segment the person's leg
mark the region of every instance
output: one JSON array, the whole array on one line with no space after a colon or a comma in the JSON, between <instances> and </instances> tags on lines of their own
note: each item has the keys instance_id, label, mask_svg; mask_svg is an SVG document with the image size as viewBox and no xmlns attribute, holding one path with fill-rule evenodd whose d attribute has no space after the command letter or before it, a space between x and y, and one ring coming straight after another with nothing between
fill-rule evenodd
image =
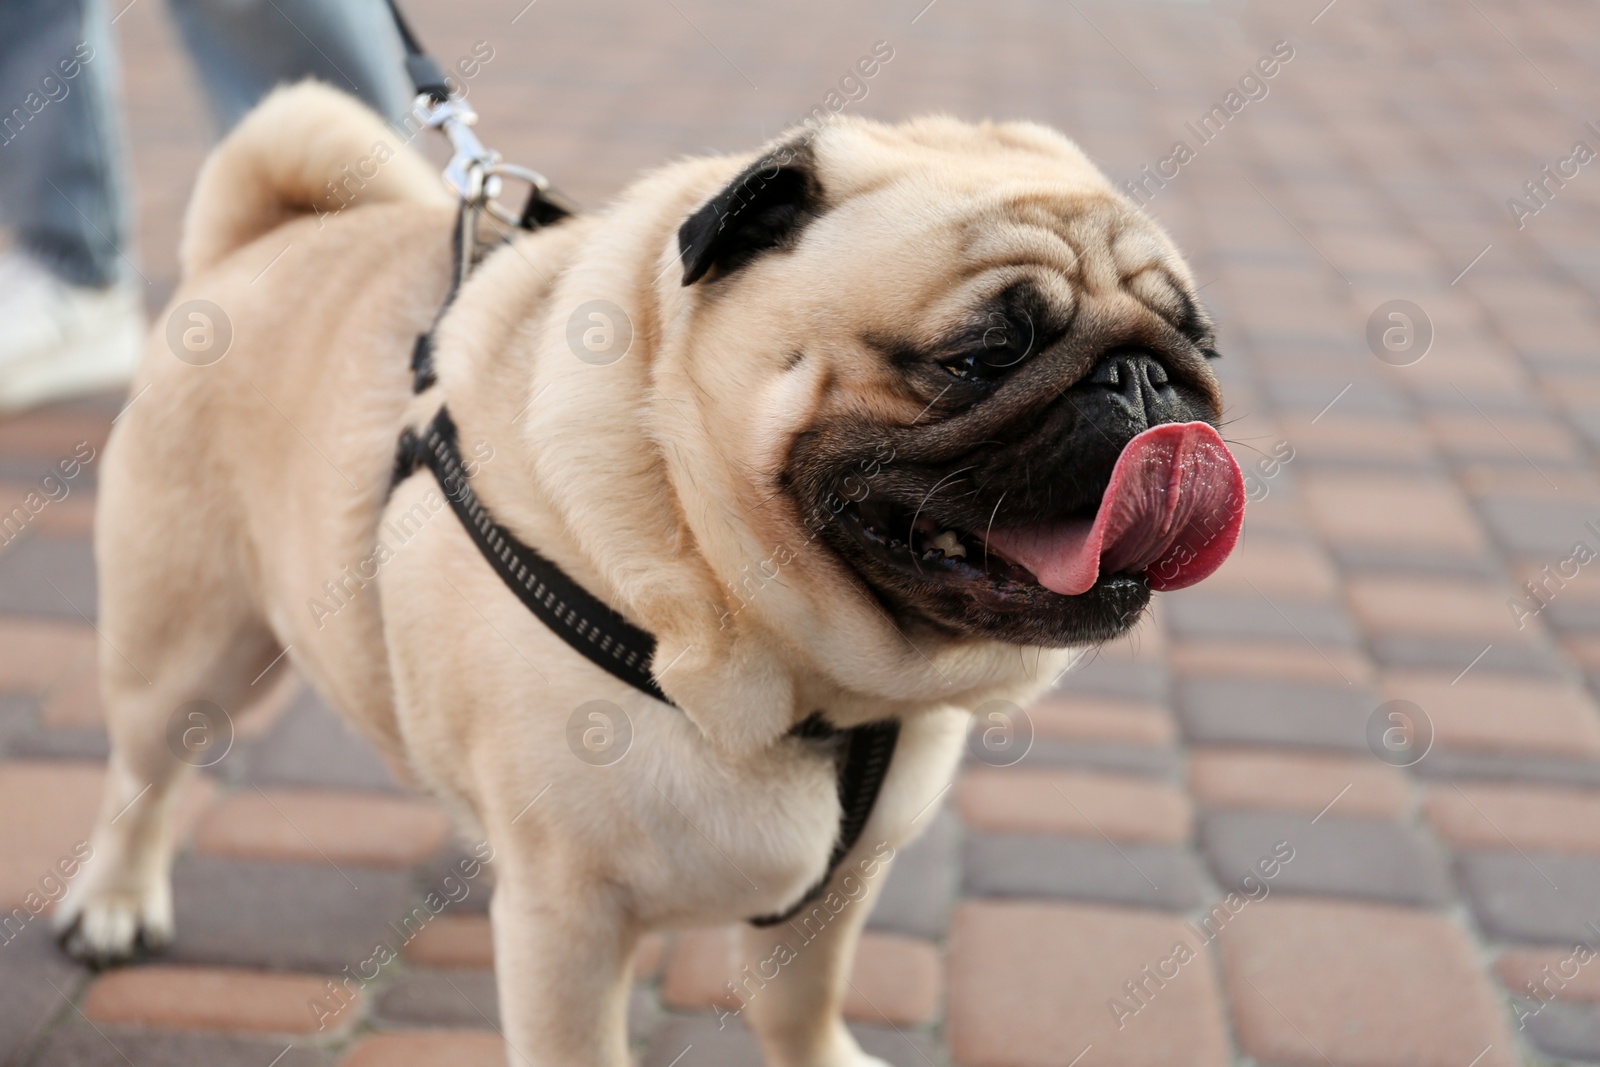
<instances>
[{"instance_id":1,"label":"person's leg","mask_svg":"<svg viewBox=\"0 0 1600 1067\"><path fill-rule=\"evenodd\" d=\"M0 6L0 215L19 248L62 280L75 286L107 287L130 272L125 258L126 216L121 185L124 175L122 133L113 95L118 81L117 59L103 0L5 0Z\"/></svg>"},{"instance_id":2,"label":"person's leg","mask_svg":"<svg viewBox=\"0 0 1600 1067\"><path fill-rule=\"evenodd\" d=\"M3 0L0 4L0 221L10 234L12 247L0 255L0 412L124 384L135 365L144 324L140 284L130 256L125 184L127 175L120 117L114 98L120 77L105 0Z\"/></svg>"},{"instance_id":3,"label":"person's leg","mask_svg":"<svg viewBox=\"0 0 1600 1067\"><path fill-rule=\"evenodd\" d=\"M408 113L414 94L405 72L403 47L384 0L169 0L177 22L206 87L206 96L221 129L228 129L276 85L312 77L356 95L394 122Z\"/></svg>"}]
</instances>

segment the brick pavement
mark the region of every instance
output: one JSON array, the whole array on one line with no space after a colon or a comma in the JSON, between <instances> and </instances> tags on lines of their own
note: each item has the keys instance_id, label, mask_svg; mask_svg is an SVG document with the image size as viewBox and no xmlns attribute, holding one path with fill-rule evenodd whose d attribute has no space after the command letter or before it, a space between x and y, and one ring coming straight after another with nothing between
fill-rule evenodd
<instances>
[{"instance_id":1,"label":"brick pavement","mask_svg":"<svg viewBox=\"0 0 1600 1067\"><path fill-rule=\"evenodd\" d=\"M929 110L1038 119L1063 127L1117 178L1145 181L1141 195L1187 250L1222 327L1231 439L1251 471L1252 504L1241 551L1207 584L1162 598L1152 621L1064 679L1032 715L1033 747L1014 767L970 766L928 835L897 866L861 947L847 1014L868 1048L900 1067L1218 1064L1458 1067L1600 1061L1600 724L1600 579L1573 557L1576 541L1600 547L1600 362L1596 362L1600 179L1588 165L1531 200L1522 186L1600 134L1600 11L1572 2L1156 2L783 2L564 0L413 3L415 20L441 59L487 39L496 53L472 88L487 139L591 203L673 153L748 147L817 104L876 39L896 50L858 110L889 119ZM320 1030L307 1003L421 900L458 854L426 800L412 796L291 677L242 726L235 749L187 794L176 882L180 940L164 962L95 978L57 956L39 919L15 911L0 944L0 1064L416 1065L500 1063L483 891L452 907ZM7 910L50 888L93 818L106 746L93 685L93 577L88 544L96 466L89 460L66 499L51 504L0 555L0 896ZM146 1L120 18L139 192L140 256L153 309L173 285L175 227L208 131L161 5ZM712 1021L730 959L726 930L651 940L640 958L629 1024L645 1067L754 1063L750 1035ZM98 450L121 400L103 397L0 422L0 504L8 508L81 443ZM1432 347L1392 353L1368 345L1369 315L1397 298L1424 308ZM1210 137L1191 128L1283 40L1294 49ZM1377 758L1394 709L1421 708L1431 744ZM1149 177L1182 139L1194 156Z\"/></svg>"}]
</instances>

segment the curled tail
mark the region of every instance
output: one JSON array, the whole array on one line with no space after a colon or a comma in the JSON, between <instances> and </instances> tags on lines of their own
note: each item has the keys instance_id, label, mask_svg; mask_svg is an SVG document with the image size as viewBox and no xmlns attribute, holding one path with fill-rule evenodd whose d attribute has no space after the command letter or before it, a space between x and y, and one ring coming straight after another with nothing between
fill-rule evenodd
<instances>
[{"instance_id":1,"label":"curled tail","mask_svg":"<svg viewBox=\"0 0 1600 1067\"><path fill-rule=\"evenodd\" d=\"M354 98L318 82L308 81L274 90L232 130L202 166L186 215L180 257L185 275L204 269L256 238L303 214L331 212L359 204L404 201L447 205L451 198L431 164L405 143L407 138Z\"/></svg>"}]
</instances>

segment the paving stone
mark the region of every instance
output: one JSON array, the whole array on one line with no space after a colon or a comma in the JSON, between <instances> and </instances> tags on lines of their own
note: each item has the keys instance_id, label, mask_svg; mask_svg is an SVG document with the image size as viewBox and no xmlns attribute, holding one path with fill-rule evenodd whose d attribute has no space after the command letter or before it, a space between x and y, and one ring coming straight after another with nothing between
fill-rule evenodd
<instances>
[{"instance_id":1,"label":"paving stone","mask_svg":"<svg viewBox=\"0 0 1600 1067\"><path fill-rule=\"evenodd\" d=\"M1219 883L1227 887L1238 886L1246 875L1260 876L1259 864L1285 842L1295 853L1270 883L1274 892L1321 894L1420 905L1438 905L1450 898L1450 883L1444 864L1428 837L1414 827L1388 820L1342 818L1330 813L1313 823L1304 815L1267 812L1210 813L1201 819L1200 838L1204 852Z\"/></svg>"},{"instance_id":2,"label":"paving stone","mask_svg":"<svg viewBox=\"0 0 1600 1067\"><path fill-rule=\"evenodd\" d=\"M1255 594L1225 595L1204 593L1201 588L1168 597L1168 614L1173 633L1181 637L1290 641L1298 638L1316 645L1355 645L1360 636L1341 606L1334 603L1271 598Z\"/></svg>"},{"instance_id":3,"label":"paving stone","mask_svg":"<svg viewBox=\"0 0 1600 1067\"><path fill-rule=\"evenodd\" d=\"M24 760L55 760L77 762L103 762L109 757L110 747L109 739L103 730L74 729L70 730L38 730L16 733L5 745L5 754L13 759Z\"/></svg>"},{"instance_id":4,"label":"paving stone","mask_svg":"<svg viewBox=\"0 0 1600 1067\"><path fill-rule=\"evenodd\" d=\"M963 845L963 894L970 897L1041 899L1071 899L1142 906L1181 911L1196 907L1202 899L1201 873L1190 851L1168 845L1116 844L1104 840L1037 835L969 834Z\"/></svg>"},{"instance_id":5,"label":"paving stone","mask_svg":"<svg viewBox=\"0 0 1600 1067\"><path fill-rule=\"evenodd\" d=\"M129 1067L176 1067L203 1064L207 1067L314 1067L330 1067L333 1058L319 1048L295 1046L286 1040L236 1037L218 1034L177 1032L106 1026L93 1027L80 1018L51 1030L29 1061L29 1067Z\"/></svg>"},{"instance_id":6,"label":"paving stone","mask_svg":"<svg viewBox=\"0 0 1600 1067\"><path fill-rule=\"evenodd\" d=\"M381 1022L397 1026L497 1029L500 1025L494 974L487 970L453 970L449 971L418 971L400 977L383 989L374 1006L374 1015Z\"/></svg>"},{"instance_id":7,"label":"paving stone","mask_svg":"<svg viewBox=\"0 0 1600 1067\"><path fill-rule=\"evenodd\" d=\"M1444 917L1413 910L1339 902L1269 899L1244 909L1220 940L1236 1031L1242 1052L1262 1063L1303 1065L1331 1063L1395 1067L1461 1067L1479 1057L1478 1066L1510 1067L1517 1062L1499 1002L1479 969L1472 940L1460 926Z\"/></svg>"},{"instance_id":8,"label":"paving stone","mask_svg":"<svg viewBox=\"0 0 1600 1067\"><path fill-rule=\"evenodd\" d=\"M94 663L97 641L93 629L79 620L68 622L34 617L0 616L0 691L42 693L55 685L71 670L84 668Z\"/></svg>"},{"instance_id":9,"label":"paving stone","mask_svg":"<svg viewBox=\"0 0 1600 1067\"><path fill-rule=\"evenodd\" d=\"M1201 807L1220 809L1255 809L1304 812L1314 816L1326 810L1340 817L1400 818L1410 809L1411 795L1405 776L1397 769L1366 756L1348 756L1289 749L1205 748L1193 750L1190 761L1189 787Z\"/></svg>"},{"instance_id":10,"label":"paving stone","mask_svg":"<svg viewBox=\"0 0 1600 1067\"><path fill-rule=\"evenodd\" d=\"M1026 766L1031 769L1056 768L1106 772L1164 779L1176 778L1180 763L1178 754L1173 748L1130 744L1065 741L1036 737L1019 766ZM969 752L964 761L970 766L983 765Z\"/></svg>"},{"instance_id":11,"label":"paving stone","mask_svg":"<svg viewBox=\"0 0 1600 1067\"><path fill-rule=\"evenodd\" d=\"M1586 529L1586 523L1600 520L1600 510L1592 501L1555 497L1542 494L1500 494L1479 499L1477 506L1489 530L1501 546L1510 554L1543 558L1555 562L1568 557L1575 542L1581 540L1595 541L1595 536Z\"/></svg>"},{"instance_id":12,"label":"paving stone","mask_svg":"<svg viewBox=\"0 0 1600 1067\"><path fill-rule=\"evenodd\" d=\"M1226 744L1260 744L1337 748L1366 752L1366 722L1379 701L1364 689L1346 686L1321 686L1262 680L1188 678L1180 681L1177 688L1177 708L1184 733L1191 742Z\"/></svg>"},{"instance_id":13,"label":"paving stone","mask_svg":"<svg viewBox=\"0 0 1600 1067\"><path fill-rule=\"evenodd\" d=\"M1506 949L1495 959L1494 971L1511 995L1527 998L1530 1008L1537 1008L1539 1001L1567 1000L1600 1005L1600 968L1593 966L1595 959L1578 951L1578 945L1554 949ZM1582 945L1591 954L1597 938Z\"/></svg>"},{"instance_id":14,"label":"paving stone","mask_svg":"<svg viewBox=\"0 0 1600 1067\"><path fill-rule=\"evenodd\" d=\"M641 1061L641 1067L746 1067L763 1062L755 1036L736 1018L719 1027L717 1017L709 1015L670 1016L659 1026ZM848 1026L867 1053L879 1057L894 1067L924 1067L941 1062L942 1056L933 1040L918 1031L853 1023Z\"/></svg>"},{"instance_id":15,"label":"paving stone","mask_svg":"<svg viewBox=\"0 0 1600 1067\"><path fill-rule=\"evenodd\" d=\"M1047 693L1026 710L1037 740L1114 743L1155 747L1168 745L1176 739L1177 731L1171 714L1156 704L1053 693Z\"/></svg>"},{"instance_id":16,"label":"paving stone","mask_svg":"<svg viewBox=\"0 0 1600 1067\"><path fill-rule=\"evenodd\" d=\"M1348 474L1327 472L1308 472L1302 480L1302 491L1312 520L1330 542L1430 549L1457 555L1476 555L1485 545L1478 522L1458 489L1446 481L1422 477L1387 476L1377 473Z\"/></svg>"},{"instance_id":17,"label":"paving stone","mask_svg":"<svg viewBox=\"0 0 1600 1067\"><path fill-rule=\"evenodd\" d=\"M946 933L957 890L960 829L958 820L950 809L942 806L930 819L927 829L909 845L899 850L868 920L868 929L941 940Z\"/></svg>"},{"instance_id":18,"label":"paving stone","mask_svg":"<svg viewBox=\"0 0 1600 1067\"><path fill-rule=\"evenodd\" d=\"M930 1023L938 1009L942 990L941 964L933 943L924 940L868 931L861 937L842 1009L847 1019L912 1027ZM760 960L744 956L738 926L688 930L676 936L661 986L661 998L668 1007L695 1012L721 1006L738 1014L746 1000L760 995L764 984L755 968ZM788 942L797 953L805 950L805 936L798 934Z\"/></svg>"},{"instance_id":19,"label":"paving stone","mask_svg":"<svg viewBox=\"0 0 1600 1067\"><path fill-rule=\"evenodd\" d=\"M27 739L37 726L38 716L38 701L30 696L12 693L0 693L0 757L17 755L18 747L27 743Z\"/></svg>"},{"instance_id":20,"label":"paving stone","mask_svg":"<svg viewBox=\"0 0 1600 1067\"><path fill-rule=\"evenodd\" d=\"M97 616L97 592L91 540L84 538L65 538L32 536L0 555L0 611L28 615L39 615L79 623Z\"/></svg>"},{"instance_id":21,"label":"paving stone","mask_svg":"<svg viewBox=\"0 0 1600 1067\"><path fill-rule=\"evenodd\" d=\"M321 1030L318 1014L307 1006L325 994L324 980L321 976L281 974L236 969L176 966L157 964L123 969L100 976L90 985L79 1005L84 1017L96 1023L161 1029L274 1034L313 1034ZM340 1015L341 1022L347 1026L359 1010L359 994L356 1010Z\"/></svg>"},{"instance_id":22,"label":"paving stone","mask_svg":"<svg viewBox=\"0 0 1600 1067\"><path fill-rule=\"evenodd\" d=\"M1436 748L1409 769L1416 777L1433 781L1478 780L1503 781L1530 781L1600 788L1600 761L1573 759L1518 753L1440 751Z\"/></svg>"},{"instance_id":23,"label":"paving stone","mask_svg":"<svg viewBox=\"0 0 1600 1067\"><path fill-rule=\"evenodd\" d=\"M1337 576L1327 555L1312 542L1297 539L1254 537L1246 535L1222 567L1206 579L1204 588L1211 592L1257 595L1256 589L1270 597L1294 600L1316 600L1333 595L1337 587Z\"/></svg>"},{"instance_id":24,"label":"paving stone","mask_svg":"<svg viewBox=\"0 0 1600 1067\"><path fill-rule=\"evenodd\" d=\"M1386 699L1408 700L1421 708L1432 722L1436 746L1442 749L1538 754L1547 756L1600 758L1600 712L1593 698L1575 686L1548 680L1493 675L1475 670L1456 681L1447 673L1392 672L1385 676L1382 687Z\"/></svg>"},{"instance_id":25,"label":"paving stone","mask_svg":"<svg viewBox=\"0 0 1600 1067\"><path fill-rule=\"evenodd\" d=\"M405 873L342 865L338 871L327 863L297 864L181 856L174 868L174 902L178 934L169 954L172 961L335 973L348 965L355 969L372 957L380 941L398 953L406 937L392 926L416 903Z\"/></svg>"},{"instance_id":26,"label":"paving stone","mask_svg":"<svg viewBox=\"0 0 1600 1067\"><path fill-rule=\"evenodd\" d=\"M405 947L406 960L415 966L437 968L493 969L493 946L491 925L487 915L440 915L420 931Z\"/></svg>"},{"instance_id":27,"label":"paving stone","mask_svg":"<svg viewBox=\"0 0 1600 1067\"><path fill-rule=\"evenodd\" d=\"M1505 848L1600 855L1600 792L1524 785L1452 785L1432 788L1423 807L1438 836L1457 848Z\"/></svg>"},{"instance_id":28,"label":"paving stone","mask_svg":"<svg viewBox=\"0 0 1600 1067\"><path fill-rule=\"evenodd\" d=\"M1195 677L1248 678L1329 685L1369 684L1373 674L1372 664L1362 649L1324 644L1313 647L1297 635L1288 640L1188 640L1175 644L1169 657L1173 672L1180 681Z\"/></svg>"},{"instance_id":29,"label":"paving stone","mask_svg":"<svg viewBox=\"0 0 1600 1067\"><path fill-rule=\"evenodd\" d=\"M1009 902L962 903L952 928L949 963L950 987L947 1034L953 1060L972 1067L1059 1067L1092 1045L1114 1054L1113 1062L1127 1067L1181 1063L1202 1067L1230 1062L1222 1004L1209 947L1178 918L1125 908ZM1135 1001L1125 984L1143 983L1148 996ZM1179 942L1188 946L1188 963L1174 951ZM1115 1001L1125 1006L1120 1016L1111 1009Z\"/></svg>"},{"instance_id":30,"label":"paving stone","mask_svg":"<svg viewBox=\"0 0 1600 1067\"><path fill-rule=\"evenodd\" d=\"M247 758L249 781L262 786L293 786L388 790L400 788L382 760L370 744L347 725L308 687L303 688L272 733L250 747Z\"/></svg>"},{"instance_id":31,"label":"paving stone","mask_svg":"<svg viewBox=\"0 0 1600 1067\"><path fill-rule=\"evenodd\" d=\"M1188 839L1193 818L1187 797L1172 784L1127 776L1066 771L1035 770L1022 767L1002 768L967 768L956 782L955 795L961 818L969 828L993 832L1048 833L1148 843L1179 843Z\"/></svg>"},{"instance_id":32,"label":"paving stone","mask_svg":"<svg viewBox=\"0 0 1600 1067\"><path fill-rule=\"evenodd\" d=\"M41 722L48 727L72 729L104 728L108 718L101 699L98 665L92 660L71 671L45 694L41 714Z\"/></svg>"},{"instance_id":33,"label":"paving stone","mask_svg":"<svg viewBox=\"0 0 1600 1067\"><path fill-rule=\"evenodd\" d=\"M434 1031L405 1031L375 1034L358 1043L339 1061L340 1067L503 1067L507 1062L506 1044L500 1036L487 1032L438 1030Z\"/></svg>"},{"instance_id":34,"label":"paving stone","mask_svg":"<svg viewBox=\"0 0 1600 1067\"><path fill-rule=\"evenodd\" d=\"M10 760L0 763L0 809L9 816L0 821L0 904L6 909L25 902L32 893L51 896L47 879L57 877L71 868L75 877L77 865L74 847L86 847L99 810L105 770L100 765L62 761ZM209 802L215 788L212 780L202 775L187 779L175 805L177 839L185 841L198 815Z\"/></svg>"},{"instance_id":35,"label":"paving stone","mask_svg":"<svg viewBox=\"0 0 1600 1067\"><path fill-rule=\"evenodd\" d=\"M1382 668L1393 670L1433 670L1455 674L1469 667L1474 671L1514 675L1530 675L1557 681L1566 675L1567 669L1558 655L1545 646L1528 642L1488 642L1478 639L1442 637L1418 634L1386 634L1371 638L1369 642L1373 660Z\"/></svg>"},{"instance_id":36,"label":"paving stone","mask_svg":"<svg viewBox=\"0 0 1600 1067\"><path fill-rule=\"evenodd\" d=\"M1600 943L1600 929L1596 929L1595 901L1600 900L1600 857L1497 850L1460 853L1456 859L1457 881L1479 925L1489 937L1502 940L1570 946L1580 941L1591 944Z\"/></svg>"},{"instance_id":37,"label":"paving stone","mask_svg":"<svg viewBox=\"0 0 1600 1067\"><path fill-rule=\"evenodd\" d=\"M1361 576L1348 581L1346 592L1354 619L1369 633L1411 632L1500 641L1515 640L1517 626L1505 603L1507 591L1498 584L1421 577ZM1481 649L1485 641L1476 642Z\"/></svg>"},{"instance_id":38,"label":"paving stone","mask_svg":"<svg viewBox=\"0 0 1600 1067\"><path fill-rule=\"evenodd\" d=\"M1594 1005L1556 1002L1539 1007L1536 1002L1528 1006L1527 1011L1538 1013L1519 1017L1524 1025L1529 1042L1541 1052L1560 1059L1589 1063L1600 1062L1600 1008Z\"/></svg>"},{"instance_id":39,"label":"paving stone","mask_svg":"<svg viewBox=\"0 0 1600 1067\"><path fill-rule=\"evenodd\" d=\"M1131 701L1158 702L1165 698L1167 686L1165 673L1160 664L1122 662L1103 658L1090 658L1071 669L1054 684L1055 691L1068 694L1083 694L1123 699Z\"/></svg>"},{"instance_id":40,"label":"paving stone","mask_svg":"<svg viewBox=\"0 0 1600 1067\"><path fill-rule=\"evenodd\" d=\"M492 856L485 841L468 848L457 841L448 841L443 847L414 870L412 882L415 894L420 900L432 892L451 898L450 915L474 914L486 917L494 882L494 868L492 863L481 862L477 856ZM461 894L464 885L467 893Z\"/></svg>"},{"instance_id":41,"label":"paving stone","mask_svg":"<svg viewBox=\"0 0 1600 1067\"><path fill-rule=\"evenodd\" d=\"M1341 572L1348 574L1367 572L1378 574L1417 574L1448 578L1473 579L1492 579L1499 576L1497 566L1488 555L1485 547L1470 551L1466 549L1447 550L1424 546L1411 546L1373 542L1335 542L1327 548Z\"/></svg>"},{"instance_id":42,"label":"paving stone","mask_svg":"<svg viewBox=\"0 0 1600 1067\"><path fill-rule=\"evenodd\" d=\"M46 919L36 918L22 928L0 927L0 988L5 992L0 998L0 1064L9 1064L46 1026L66 1009L67 1003L63 998L73 996L88 976L59 950Z\"/></svg>"},{"instance_id":43,"label":"paving stone","mask_svg":"<svg viewBox=\"0 0 1600 1067\"><path fill-rule=\"evenodd\" d=\"M232 858L276 860L310 863L322 858L333 863L402 868L413 867L441 849L450 831L449 819L434 802L418 798L406 798L345 790L262 790L258 788L235 791L214 804L195 832L195 847L199 853Z\"/></svg>"}]
</instances>

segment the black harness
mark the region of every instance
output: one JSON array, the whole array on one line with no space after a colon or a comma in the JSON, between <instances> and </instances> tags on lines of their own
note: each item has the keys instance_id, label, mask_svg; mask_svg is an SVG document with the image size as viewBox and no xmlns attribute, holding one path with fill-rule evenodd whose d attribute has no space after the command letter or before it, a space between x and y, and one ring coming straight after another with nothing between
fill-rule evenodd
<instances>
[{"instance_id":1,"label":"black harness","mask_svg":"<svg viewBox=\"0 0 1600 1067\"><path fill-rule=\"evenodd\" d=\"M408 427L400 435L390 492L424 465L431 470L460 522L490 566L533 614L582 656L651 698L670 704L651 671L656 639L584 589L553 563L495 521L473 490L459 451L457 427L443 405L421 435ZM835 752L841 823L825 872L794 905L780 913L749 919L754 926L768 926L786 922L819 897L842 862L858 842L870 816L892 759L901 724L893 719L843 729L833 726L818 710L793 728L789 736L831 745ZM437 382L433 364L433 334L471 270L476 241L476 214L482 207L462 198L451 240L453 263L451 284L432 329L418 336L412 355L413 391L420 394ZM437 102L449 98L442 74L421 49L394 3L388 2L407 52L407 68L419 94ZM568 217L573 209L541 183L534 183L517 223L522 230L532 230Z\"/></svg>"}]
</instances>

